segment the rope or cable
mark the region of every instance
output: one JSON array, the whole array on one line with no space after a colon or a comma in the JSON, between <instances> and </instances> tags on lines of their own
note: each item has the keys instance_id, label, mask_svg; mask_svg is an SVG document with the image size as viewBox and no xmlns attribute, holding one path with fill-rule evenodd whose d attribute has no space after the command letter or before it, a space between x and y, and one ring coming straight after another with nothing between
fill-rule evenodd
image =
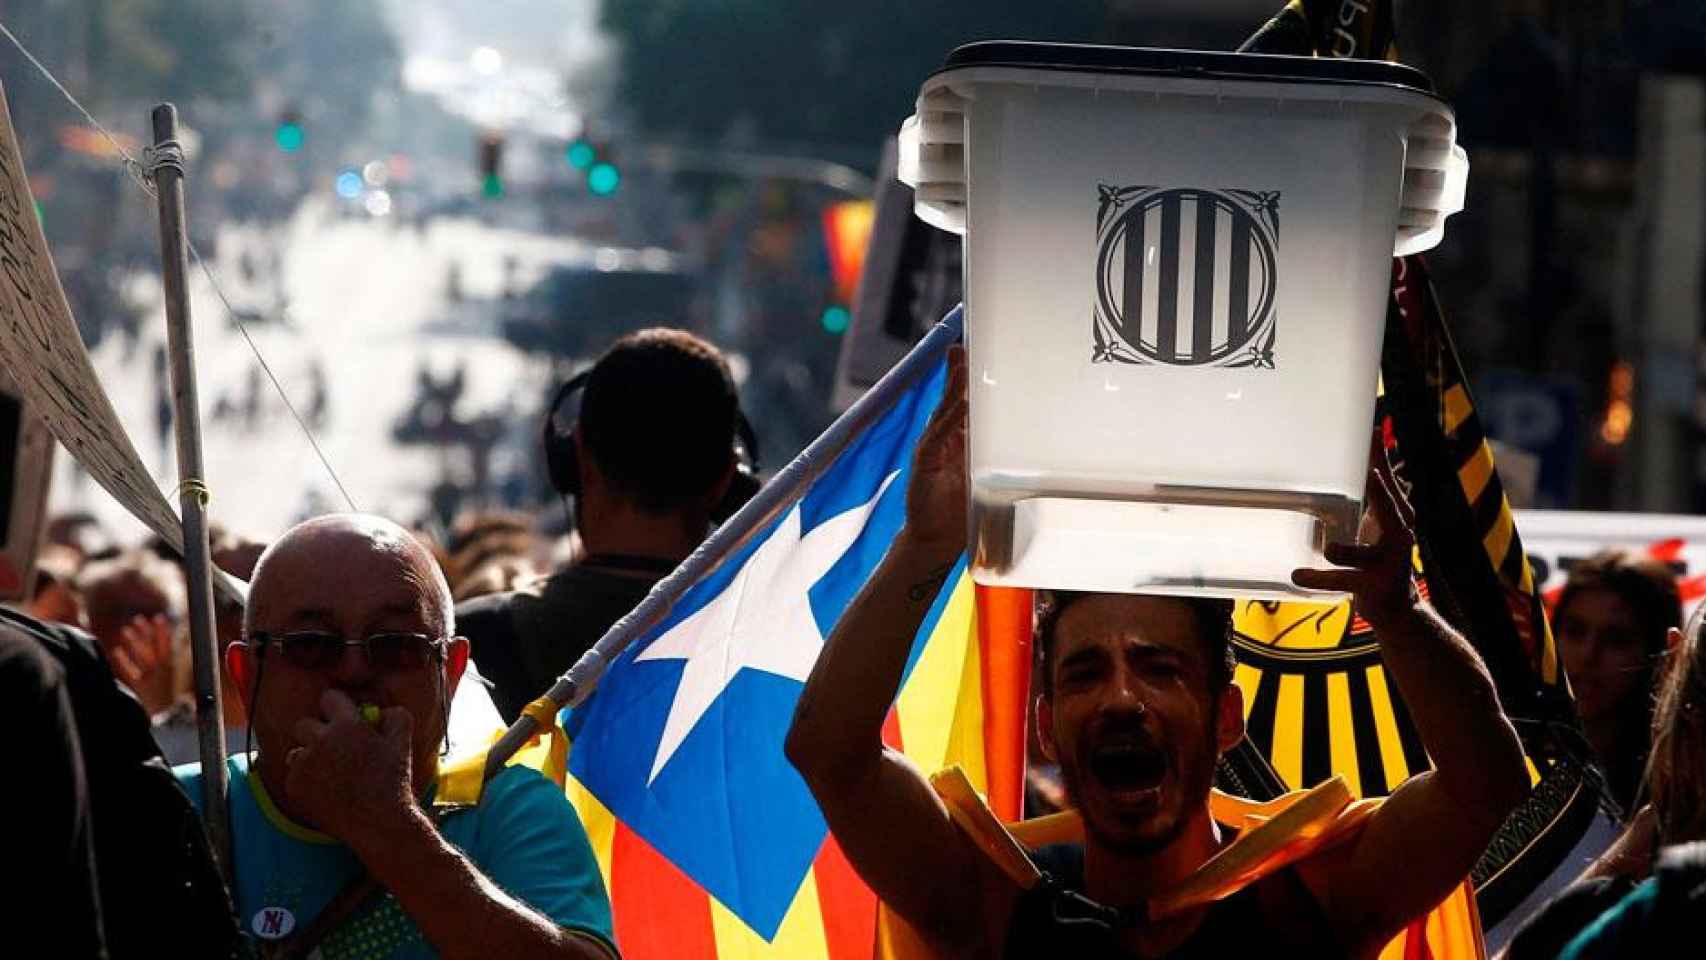
<instances>
[{"instance_id":1,"label":"rope or cable","mask_svg":"<svg viewBox=\"0 0 1706 960\"><path fill-rule=\"evenodd\" d=\"M341 481L316 439L313 433L284 390L277 377L261 353L246 327L241 321L207 263L190 241L188 248L193 258L202 270L214 292L236 324L241 335L248 344L256 359L282 401L353 513L361 511Z\"/></svg>"},{"instance_id":2,"label":"rope or cable","mask_svg":"<svg viewBox=\"0 0 1706 960\"><path fill-rule=\"evenodd\" d=\"M126 170L152 196L154 191L143 164L127 151L118 139L101 124L70 92L45 65L40 62L5 25L0 21L0 31L63 97L84 117L88 124L101 134L123 159Z\"/></svg>"},{"instance_id":3,"label":"rope or cable","mask_svg":"<svg viewBox=\"0 0 1706 960\"><path fill-rule=\"evenodd\" d=\"M176 139L161 142L144 148L144 165L145 173L149 181L153 181L157 172L164 168L175 169L181 178L185 172L185 151Z\"/></svg>"},{"instance_id":4,"label":"rope or cable","mask_svg":"<svg viewBox=\"0 0 1706 960\"><path fill-rule=\"evenodd\" d=\"M103 136L122 160L124 168L145 192L154 197L153 172L169 165L184 173L184 152L178 141L168 141L144 149L145 162L137 159L123 145L1 21L0 31L38 72L77 110L91 127ZM234 323L275 390L351 510L359 513L358 507L324 453L313 433L295 407L224 291L212 269L190 241L188 249L230 318Z\"/></svg>"},{"instance_id":5,"label":"rope or cable","mask_svg":"<svg viewBox=\"0 0 1706 960\"><path fill-rule=\"evenodd\" d=\"M204 482L192 478L183 480L178 484L177 491L180 498L187 493L196 496L204 507L208 504L211 498L211 492Z\"/></svg>"}]
</instances>

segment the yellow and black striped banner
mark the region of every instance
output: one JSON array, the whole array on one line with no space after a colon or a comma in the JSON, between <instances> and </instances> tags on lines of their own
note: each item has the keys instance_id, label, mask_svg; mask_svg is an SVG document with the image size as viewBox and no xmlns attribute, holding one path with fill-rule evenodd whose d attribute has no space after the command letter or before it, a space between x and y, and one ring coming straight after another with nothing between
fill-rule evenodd
<instances>
[{"instance_id":1,"label":"yellow and black striped banner","mask_svg":"<svg viewBox=\"0 0 1706 960\"><path fill-rule=\"evenodd\" d=\"M1536 790L1499 833L1474 872L1481 916L1491 926L1553 870L1591 821L1597 796L1582 773L1580 736L1543 606L1462 369L1421 257L1395 259L1383 350L1380 419L1386 457L1415 514L1418 562L1431 601L1481 653L1521 737ZM1240 762L1292 788L1305 788L1339 773L1363 796L1385 795L1429 762L1396 687L1387 676L1374 636L1345 603L1336 606L1240 601L1235 615L1236 681L1244 692L1249 743ZM1242 48L1250 52L1329 56L1392 56L1396 49L1391 0L1293 0Z\"/></svg>"},{"instance_id":2,"label":"yellow and black striped banner","mask_svg":"<svg viewBox=\"0 0 1706 960\"><path fill-rule=\"evenodd\" d=\"M1400 697L1388 677L1372 633L1359 618L1353 618L1348 601L1334 606L1241 600L1233 616L1238 664L1233 678L1243 692L1247 735L1288 789L1304 789L1339 773L1357 796L1383 796L1429 762Z\"/></svg>"}]
</instances>

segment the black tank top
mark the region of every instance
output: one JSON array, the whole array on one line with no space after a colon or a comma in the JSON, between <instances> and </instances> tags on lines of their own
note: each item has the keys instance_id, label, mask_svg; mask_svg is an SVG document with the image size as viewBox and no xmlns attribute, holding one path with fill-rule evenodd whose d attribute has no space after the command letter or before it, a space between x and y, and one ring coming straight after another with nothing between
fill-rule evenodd
<instances>
[{"instance_id":1,"label":"black tank top","mask_svg":"<svg viewBox=\"0 0 1706 960\"><path fill-rule=\"evenodd\" d=\"M1211 905L1198 930L1167 955L1170 960L1209 958L1238 960L1268 956L1327 958L1344 956L1321 909L1292 866L1266 877ZM1084 857L1081 845L1056 845L1035 850L1033 857L1045 874L1044 881L1022 895L1016 903L1003 954L1006 960L1065 957L1087 960L1122 960L1131 956L1118 944L1119 912L1082 896Z\"/></svg>"}]
</instances>

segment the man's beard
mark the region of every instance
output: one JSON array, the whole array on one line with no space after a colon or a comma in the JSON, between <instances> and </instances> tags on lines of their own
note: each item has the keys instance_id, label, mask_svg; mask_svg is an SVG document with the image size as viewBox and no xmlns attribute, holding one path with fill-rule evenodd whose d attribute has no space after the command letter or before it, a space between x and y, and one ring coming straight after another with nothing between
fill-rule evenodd
<instances>
[{"instance_id":1,"label":"man's beard","mask_svg":"<svg viewBox=\"0 0 1706 960\"><path fill-rule=\"evenodd\" d=\"M1063 763L1061 770L1062 781L1070 803L1081 814L1087 837L1106 849L1128 856L1140 857L1151 855L1165 849L1179 839L1190 821L1193 808L1206 804L1218 761L1218 752L1206 747L1210 754L1195 761L1180 755L1169 756L1166 766L1171 775L1160 783L1155 811L1140 824L1129 827L1117 820L1112 824L1099 823L1096 808L1085 805L1087 792L1108 790L1099 782L1088 757L1080 756L1069 766ZM1213 725L1207 731L1207 744L1215 743ZM1210 717L1215 716L1215 709L1211 708Z\"/></svg>"},{"instance_id":2,"label":"man's beard","mask_svg":"<svg viewBox=\"0 0 1706 960\"><path fill-rule=\"evenodd\" d=\"M1158 809L1135 833L1130 829L1105 830L1098 817L1087 812L1092 809L1084 804L1084 789L1077 780L1094 776L1082 770L1069 773L1063 769L1062 781L1071 806L1080 812L1087 839L1101 847L1127 856L1142 857L1151 855L1165 849L1175 842L1183 832L1187 820L1182 809Z\"/></svg>"}]
</instances>

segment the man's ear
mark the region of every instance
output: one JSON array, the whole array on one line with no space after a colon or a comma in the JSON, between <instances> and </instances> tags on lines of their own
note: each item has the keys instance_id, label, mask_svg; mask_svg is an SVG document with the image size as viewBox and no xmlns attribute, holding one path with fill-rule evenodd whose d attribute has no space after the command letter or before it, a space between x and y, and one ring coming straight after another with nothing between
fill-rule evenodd
<instances>
[{"instance_id":1,"label":"man's ear","mask_svg":"<svg viewBox=\"0 0 1706 960\"><path fill-rule=\"evenodd\" d=\"M574 445L576 453L575 461L578 473L578 480L581 491L585 491L595 484L602 490L603 486L603 477L589 455L578 419L570 434L569 440Z\"/></svg>"},{"instance_id":2,"label":"man's ear","mask_svg":"<svg viewBox=\"0 0 1706 960\"><path fill-rule=\"evenodd\" d=\"M1052 763L1059 763L1054 738L1052 706L1047 696L1038 696L1035 702L1035 719L1039 742L1045 759Z\"/></svg>"},{"instance_id":3,"label":"man's ear","mask_svg":"<svg viewBox=\"0 0 1706 960\"><path fill-rule=\"evenodd\" d=\"M1242 690L1235 684L1228 683L1222 690L1218 699L1218 713L1216 719L1216 730L1217 752L1223 754L1233 748L1245 736L1245 727Z\"/></svg>"},{"instance_id":4,"label":"man's ear","mask_svg":"<svg viewBox=\"0 0 1706 960\"><path fill-rule=\"evenodd\" d=\"M718 504L722 502L731 487L739 467L737 460L731 451L731 455L727 466L720 478L710 489L703 498L703 508L708 512L713 511Z\"/></svg>"},{"instance_id":5,"label":"man's ear","mask_svg":"<svg viewBox=\"0 0 1706 960\"><path fill-rule=\"evenodd\" d=\"M258 678L258 664L255 649L247 643L240 641L234 641L227 646L224 655L224 664L235 684L246 715L251 712L256 693L255 683Z\"/></svg>"},{"instance_id":6,"label":"man's ear","mask_svg":"<svg viewBox=\"0 0 1706 960\"><path fill-rule=\"evenodd\" d=\"M446 696L453 696L469 662L470 650L469 641L464 637L459 636L450 638L445 653Z\"/></svg>"}]
</instances>

